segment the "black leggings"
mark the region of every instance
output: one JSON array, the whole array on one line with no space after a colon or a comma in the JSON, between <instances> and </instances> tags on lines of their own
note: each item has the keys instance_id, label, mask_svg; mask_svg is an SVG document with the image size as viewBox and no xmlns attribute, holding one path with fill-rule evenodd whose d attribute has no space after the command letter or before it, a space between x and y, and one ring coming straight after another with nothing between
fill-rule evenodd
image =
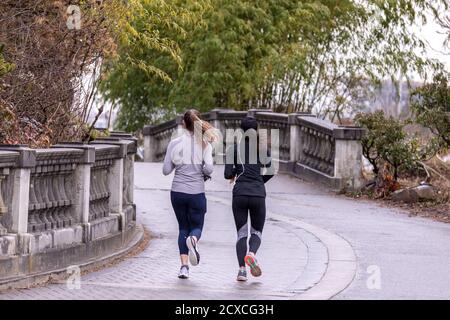
<instances>
[{"instance_id":1,"label":"black leggings","mask_svg":"<svg viewBox=\"0 0 450 320\"><path fill-rule=\"evenodd\" d=\"M179 226L179 230L178 245L180 254L188 254L188 248L186 242L186 238L189 236L194 236L199 240L201 236L204 222L205 214L207 210L207 203L205 193L195 194L189 194L171 191L171 201Z\"/></svg>"},{"instance_id":2,"label":"black leggings","mask_svg":"<svg viewBox=\"0 0 450 320\"><path fill-rule=\"evenodd\" d=\"M234 196L233 199L232 206L237 232L237 238L236 249L239 266L242 267L246 265L244 260L247 253L248 225L248 217L250 212L251 229L250 230L249 251L256 254L256 253L260 246L262 233L265 221L266 212L265 201L265 197L245 196Z\"/></svg>"}]
</instances>

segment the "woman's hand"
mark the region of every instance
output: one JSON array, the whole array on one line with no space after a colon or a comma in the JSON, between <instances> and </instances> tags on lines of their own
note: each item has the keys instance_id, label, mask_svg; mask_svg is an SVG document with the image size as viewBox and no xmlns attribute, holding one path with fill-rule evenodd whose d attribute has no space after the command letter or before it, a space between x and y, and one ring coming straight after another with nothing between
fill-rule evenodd
<instances>
[{"instance_id":1,"label":"woman's hand","mask_svg":"<svg viewBox=\"0 0 450 320\"><path fill-rule=\"evenodd\" d=\"M232 184L235 182L236 178L236 176L232 177L230 180L229 178L229 183Z\"/></svg>"}]
</instances>

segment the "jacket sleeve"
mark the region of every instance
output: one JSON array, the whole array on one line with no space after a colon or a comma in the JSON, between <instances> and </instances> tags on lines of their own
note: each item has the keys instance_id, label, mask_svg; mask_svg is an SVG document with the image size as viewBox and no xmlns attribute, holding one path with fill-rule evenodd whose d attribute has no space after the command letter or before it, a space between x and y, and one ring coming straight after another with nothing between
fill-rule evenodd
<instances>
[{"instance_id":1,"label":"jacket sleeve","mask_svg":"<svg viewBox=\"0 0 450 320\"><path fill-rule=\"evenodd\" d=\"M211 175L213 173L214 167L213 159L212 154L212 145L209 143L208 143L204 151L203 158L204 158L203 169L203 173L207 175Z\"/></svg>"},{"instance_id":2,"label":"jacket sleeve","mask_svg":"<svg viewBox=\"0 0 450 320\"><path fill-rule=\"evenodd\" d=\"M224 174L224 178L227 179L231 179L236 176L235 159L235 147L231 145L226 151L225 165Z\"/></svg>"},{"instance_id":3,"label":"jacket sleeve","mask_svg":"<svg viewBox=\"0 0 450 320\"><path fill-rule=\"evenodd\" d=\"M268 163L264 164L262 164L261 171L261 175L264 183L265 183L271 179L272 177L273 179L274 174L272 166L272 160L270 151L268 151Z\"/></svg>"},{"instance_id":4,"label":"jacket sleeve","mask_svg":"<svg viewBox=\"0 0 450 320\"><path fill-rule=\"evenodd\" d=\"M271 179L271 177L272 179L274 175L266 175L266 174L262 176L264 183L265 183Z\"/></svg>"},{"instance_id":5,"label":"jacket sleeve","mask_svg":"<svg viewBox=\"0 0 450 320\"><path fill-rule=\"evenodd\" d=\"M164 175L169 175L175 168L175 166L172 160L173 143L171 141L168 146L166 152L164 160L163 167L162 171Z\"/></svg>"}]
</instances>

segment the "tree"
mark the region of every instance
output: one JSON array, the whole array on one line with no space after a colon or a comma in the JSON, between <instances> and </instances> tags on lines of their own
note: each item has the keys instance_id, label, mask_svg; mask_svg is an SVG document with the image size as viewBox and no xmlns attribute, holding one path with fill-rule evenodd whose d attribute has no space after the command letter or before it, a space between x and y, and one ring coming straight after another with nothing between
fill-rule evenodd
<instances>
[{"instance_id":1,"label":"tree","mask_svg":"<svg viewBox=\"0 0 450 320\"><path fill-rule=\"evenodd\" d=\"M346 108L351 109L358 105L361 88L368 88L373 84L377 85L384 77L394 77L398 74L406 75L413 70L423 74L438 67L434 63L414 53L416 48L425 48L424 42L411 32L408 26L417 20L426 18L425 12L428 8L432 8L446 1L357 1L321 1L317 2L301 1L301 9L309 13L306 19L301 16L287 33L290 41L285 41L286 45L281 46L279 62L280 73L271 76L269 91L273 100L262 104L283 111L315 111L321 114L331 113L331 118Z\"/></svg>"},{"instance_id":2,"label":"tree","mask_svg":"<svg viewBox=\"0 0 450 320\"><path fill-rule=\"evenodd\" d=\"M360 98L371 85L379 83L381 79L417 72L424 74L437 68L438 64L417 53L425 48L424 42L415 35L408 26L426 17L426 10L442 5L446 1L416 0L387 1L369 0L362 1L340 0L287 0L283 1L271 0L252 1L248 0L211 0L211 4L198 11L202 22L186 30L182 37L175 36L181 52L182 70L165 56L151 50L145 50L148 63L153 63L166 72L172 81L162 81L150 78L142 71L123 66L122 72L112 72L108 82L123 83L124 76L134 87L129 90L117 90L112 86L107 86L115 100L120 98L123 103L118 121L122 128L134 130L141 127L147 122L155 122L189 106L194 106L204 111L219 107L226 107L238 109L267 108L282 112L305 111L314 110L323 115L339 118L345 110L352 109L359 104ZM192 2L185 0L171 0L180 8L187 10L192 7ZM174 36L174 31L165 29L164 35Z\"/></svg>"},{"instance_id":3,"label":"tree","mask_svg":"<svg viewBox=\"0 0 450 320\"><path fill-rule=\"evenodd\" d=\"M139 0L133 10L129 12L126 31L116 30L121 34L116 57L105 64L105 71L101 80L100 89L106 100L111 102L113 106L120 105L120 112L117 126L133 132L141 129L144 123L151 123L159 119L173 115L175 110L161 98L169 95L169 86L181 71L181 55L179 44L186 37L187 29L193 28L200 23L202 14L207 6L207 2L199 1L184 1L162 0L145 1Z\"/></svg>"},{"instance_id":4,"label":"tree","mask_svg":"<svg viewBox=\"0 0 450 320\"><path fill-rule=\"evenodd\" d=\"M72 28L68 22L71 15L76 13L76 9L70 9L69 5L77 2L62 0L48 1L38 0L3 0L0 5L0 43L5 44L4 57L16 66L12 71L0 78L0 103L10 116L9 121L0 123L0 129L4 134L1 142L28 144L35 147L46 146L59 140L78 140L83 134L83 124L81 115L87 104L82 101L83 93L83 76L91 71L97 61L114 49L106 28L105 19L99 14L101 10L95 1L82 1L77 8L82 8L82 16L73 18L82 18L83 26L77 29L76 24ZM7 129L12 127L16 129L12 132Z\"/></svg>"},{"instance_id":5,"label":"tree","mask_svg":"<svg viewBox=\"0 0 450 320\"><path fill-rule=\"evenodd\" d=\"M444 3L439 5L432 8L432 11L434 15L435 19L437 23L444 31L447 35L446 39L445 39L444 43L447 47L450 42L450 14L448 10L448 3Z\"/></svg>"},{"instance_id":6,"label":"tree","mask_svg":"<svg viewBox=\"0 0 450 320\"><path fill-rule=\"evenodd\" d=\"M46 146L59 141L77 141L89 139L96 122L87 123L93 108L94 99L98 94L98 85L113 62L119 73L122 69L123 63L132 68L138 68L143 72L165 78L165 73L147 61L144 55L141 60L129 54L121 48L131 48L138 52L152 50L169 55L179 63L179 49L171 39L160 36L160 30L168 26L174 30L178 27L172 23L173 15L180 13L170 9L165 0L110 0L106 1L88 0L20 0L2 0L0 4L0 43L5 44L4 58L15 66L14 71L0 59L0 69L2 73L9 72L0 78L0 101L3 111L8 110L10 120L0 122L1 143L24 143L36 147ZM95 119L105 110L101 105Z\"/></svg>"},{"instance_id":7,"label":"tree","mask_svg":"<svg viewBox=\"0 0 450 320\"><path fill-rule=\"evenodd\" d=\"M378 144L378 138L384 134L384 130L383 125L385 121L384 113L381 111L377 111L372 114L368 114L360 113L355 117L355 123L359 126L364 128L367 130L361 140L363 156L367 159L372 166L374 174L377 175L379 171L379 161L381 157L380 153L377 148Z\"/></svg>"},{"instance_id":8,"label":"tree","mask_svg":"<svg viewBox=\"0 0 450 320\"><path fill-rule=\"evenodd\" d=\"M8 107L2 103L0 99L0 119L2 120L2 124L0 124L0 137L0 141L6 140L6 136L12 134L16 128L14 126L14 115ZM14 65L5 61L3 56L4 46L0 44L0 78L12 71L14 69ZM3 89L0 85L0 91Z\"/></svg>"},{"instance_id":9,"label":"tree","mask_svg":"<svg viewBox=\"0 0 450 320\"><path fill-rule=\"evenodd\" d=\"M417 122L430 129L435 136L435 138L437 149L445 147L450 148L450 88L448 80L448 74L440 73L434 77L434 81L414 90L411 96L412 103L411 107L416 117Z\"/></svg>"}]
</instances>

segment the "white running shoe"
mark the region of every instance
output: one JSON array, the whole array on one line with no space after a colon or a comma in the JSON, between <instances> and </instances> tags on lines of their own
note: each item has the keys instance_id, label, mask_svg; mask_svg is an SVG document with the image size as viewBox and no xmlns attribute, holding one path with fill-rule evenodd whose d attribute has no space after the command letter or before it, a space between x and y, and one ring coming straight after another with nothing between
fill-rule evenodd
<instances>
[{"instance_id":1,"label":"white running shoe","mask_svg":"<svg viewBox=\"0 0 450 320\"><path fill-rule=\"evenodd\" d=\"M193 236L189 236L188 238L187 236L186 243L187 244L189 251L189 260L192 266L196 266L199 264L200 260L200 255L198 251L197 241L196 240Z\"/></svg>"},{"instance_id":2,"label":"white running shoe","mask_svg":"<svg viewBox=\"0 0 450 320\"><path fill-rule=\"evenodd\" d=\"M188 279L189 277L189 266L185 265L184 265L182 266L181 266L178 276L178 278L183 279Z\"/></svg>"}]
</instances>

